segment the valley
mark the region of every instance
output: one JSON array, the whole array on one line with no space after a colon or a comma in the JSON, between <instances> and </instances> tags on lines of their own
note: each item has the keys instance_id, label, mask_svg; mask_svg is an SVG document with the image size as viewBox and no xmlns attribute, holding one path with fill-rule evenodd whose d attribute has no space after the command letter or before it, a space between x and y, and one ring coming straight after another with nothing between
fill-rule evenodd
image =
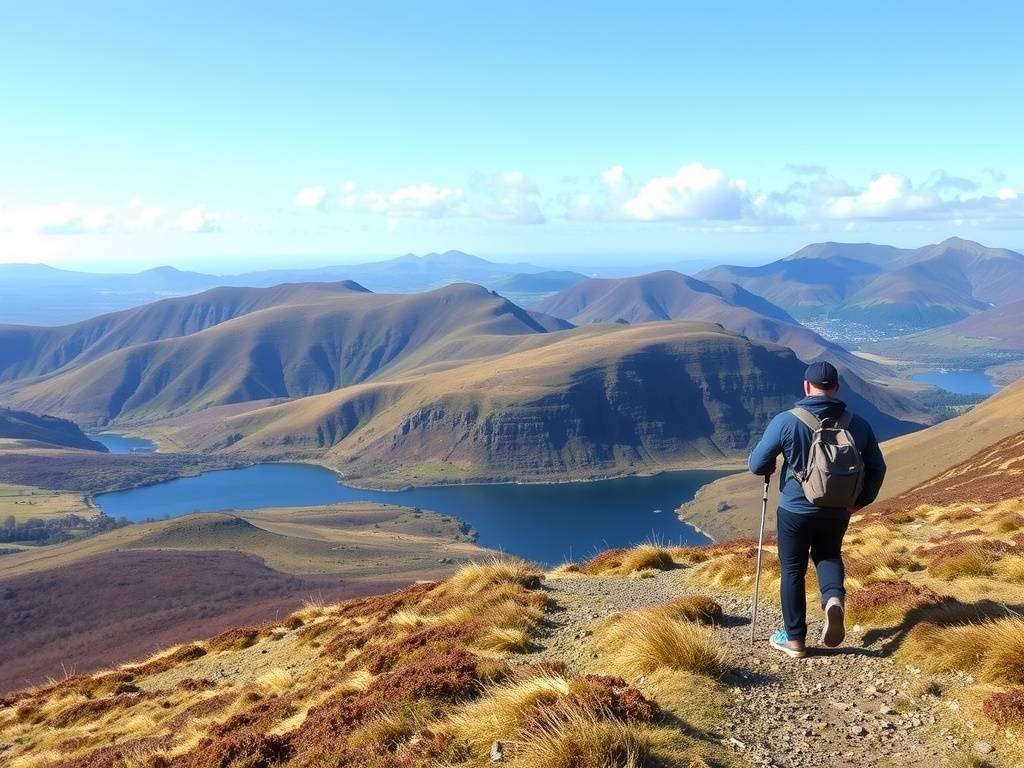
<instances>
[{"instance_id":1,"label":"valley","mask_svg":"<svg viewBox=\"0 0 1024 768\"><path fill-rule=\"evenodd\" d=\"M350 279L254 287L222 286L60 326L0 326L0 511L8 518L0 548L0 586L7 608L0 635L16 661L4 667L0 688L12 690L69 672L88 674L173 646L220 649L220 634L242 633L260 645L263 627L278 626L288 616L347 610L344 601L394 590L439 589L489 557L521 557L545 569L558 600L572 607L578 578L657 578L681 568L686 587L730 604L730 563L757 523L760 485L743 470L747 453L771 417L795 401L806 363L826 359L840 367L844 400L875 427L891 468L878 505L943 502L931 488L999 506L1011 495L1023 389L1013 378L1017 300L991 308L966 298L944 315L935 291L919 314L860 306L857 291L826 291L822 275L840 266L880 295L917 302L879 278L895 266L952 259L965 276L980 262L1013 270L1014 256L950 242L909 252L823 244L784 260L782 285L792 289L790 269L819 281L794 294L758 295L765 282L723 283L721 269L697 279L670 271L613 279L538 272L506 281L510 291L537 291L526 307L480 285L455 282L418 293L377 293ZM584 620L570 639L545 634L547 623L521 619L494 632L527 640L477 640L503 661L528 650L590 671L575 649L593 628ZM616 612L659 603L640 581L621 588L609 581ZM1006 366L993 394L968 392L995 362ZM994 450L1003 467L992 482L956 483L955 476L988 471ZM828 330L846 319L858 340L845 347ZM943 324L889 340L894 324ZM689 746L729 763L725 752L699 740ZM245 681L249 672L230 662L228 679ZM410 618L409 630L428 628L434 620ZM718 683L699 684L705 695L720 697ZM920 380L922 373L937 374L941 391ZM798 319L830 313L826 325ZM622 565L633 550L644 566Z\"/></svg>"}]
</instances>

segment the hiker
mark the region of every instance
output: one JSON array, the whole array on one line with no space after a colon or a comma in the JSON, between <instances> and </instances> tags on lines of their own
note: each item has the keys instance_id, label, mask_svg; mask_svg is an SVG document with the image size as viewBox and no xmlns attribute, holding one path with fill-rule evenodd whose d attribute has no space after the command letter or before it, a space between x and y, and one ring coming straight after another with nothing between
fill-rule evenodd
<instances>
[{"instance_id":1,"label":"hiker","mask_svg":"<svg viewBox=\"0 0 1024 768\"><path fill-rule=\"evenodd\" d=\"M840 377L834 365L824 361L811 364L805 371L804 396L793 409L774 416L747 462L751 472L768 480L775 471L778 455L783 457L777 520L777 544L781 573L781 596L785 627L772 634L769 645L793 658L805 657L807 632L805 580L809 554L815 564L825 618L821 642L828 647L836 647L845 639L845 612L844 566L841 553L842 542L852 514L877 498L887 468L870 424L847 410L845 404L837 398Z\"/></svg>"}]
</instances>

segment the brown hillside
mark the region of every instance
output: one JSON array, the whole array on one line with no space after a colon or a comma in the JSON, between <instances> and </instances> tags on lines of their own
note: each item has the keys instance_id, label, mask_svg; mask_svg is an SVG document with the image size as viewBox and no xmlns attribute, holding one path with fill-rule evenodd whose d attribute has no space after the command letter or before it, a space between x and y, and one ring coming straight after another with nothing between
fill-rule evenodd
<instances>
[{"instance_id":1,"label":"brown hillside","mask_svg":"<svg viewBox=\"0 0 1024 768\"><path fill-rule=\"evenodd\" d=\"M915 355L925 355L931 358L954 358L987 357L991 362L993 354L1004 352L1017 353L1024 352L1024 299L981 312L949 325L899 340L913 349ZM891 344L878 347L895 347Z\"/></svg>"},{"instance_id":2,"label":"brown hillside","mask_svg":"<svg viewBox=\"0 0 1024 768\"><path fill-rule=\"evenodd\" d=\"M328 601L385 591L422 579L434 579L451 573L455 560L484 556L489 552L476 546L455 519L392 505L353 503L319 507L194 514L162 521L132 525L63 545L32 548L0 557L0 596L6 609L0 613L0 642L7 651L0 673L0 692L62 675L62 669L82 673L148 653L167 645L192 641L240 624L279 618L310 600Z\"/></svg>"}]
</instances>

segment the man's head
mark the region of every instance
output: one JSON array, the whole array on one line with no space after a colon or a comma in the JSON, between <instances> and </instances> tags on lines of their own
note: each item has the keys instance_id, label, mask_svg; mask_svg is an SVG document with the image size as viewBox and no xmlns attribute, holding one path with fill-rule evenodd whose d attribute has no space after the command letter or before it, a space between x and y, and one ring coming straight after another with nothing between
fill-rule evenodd
<instances>
[{"instance_id":1,"label":"man's head","mask_svg":"<svg viewBox=\"0 0 1024 768\"><path fill-rule=\"evenodd\" d=\"M839 391L839 377L837 369L831 364L823 360L812 364L805 370L804 391L806 396L822 395L833 396Z\"/></svg>"}]
</instances>

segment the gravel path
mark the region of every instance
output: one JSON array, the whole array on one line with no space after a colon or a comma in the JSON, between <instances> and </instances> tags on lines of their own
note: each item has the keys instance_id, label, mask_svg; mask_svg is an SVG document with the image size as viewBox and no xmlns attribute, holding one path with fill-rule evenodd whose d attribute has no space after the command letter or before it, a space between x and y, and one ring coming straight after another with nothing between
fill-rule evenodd
<instances>
[{"instance_id":1,"label":"gravel path","mask_svg":"<svg viewBox=\"0 0 1024 768\"><path fill-rule=\"evenodd\" d=\"M723 682L730 690L729 718L716 735L749 765L799 768L806 766L939 768L948 765L1006 766L989 744L971 739L968 726L956 713L955 701L942 699L941 690L916 670L884 656L881 647L863 644L861 636L848 635L846 646L834 651L819 649L804 660L789 660L767 646L767 635L781 624L781 610L762 600L757 644L752 651L749 645L750 599L706 591L722 605L726 616L721 631L732 668ZM668 571L651 578L551 578L545 584L557 607L536 656L556 657L581 670L590 665L595 655L589 641L593 625L608 615L664 601L694 589L680 586L678 573ZM810 638L820 631L820 616L811 614Z\"/></svg>"}]
</instances>

